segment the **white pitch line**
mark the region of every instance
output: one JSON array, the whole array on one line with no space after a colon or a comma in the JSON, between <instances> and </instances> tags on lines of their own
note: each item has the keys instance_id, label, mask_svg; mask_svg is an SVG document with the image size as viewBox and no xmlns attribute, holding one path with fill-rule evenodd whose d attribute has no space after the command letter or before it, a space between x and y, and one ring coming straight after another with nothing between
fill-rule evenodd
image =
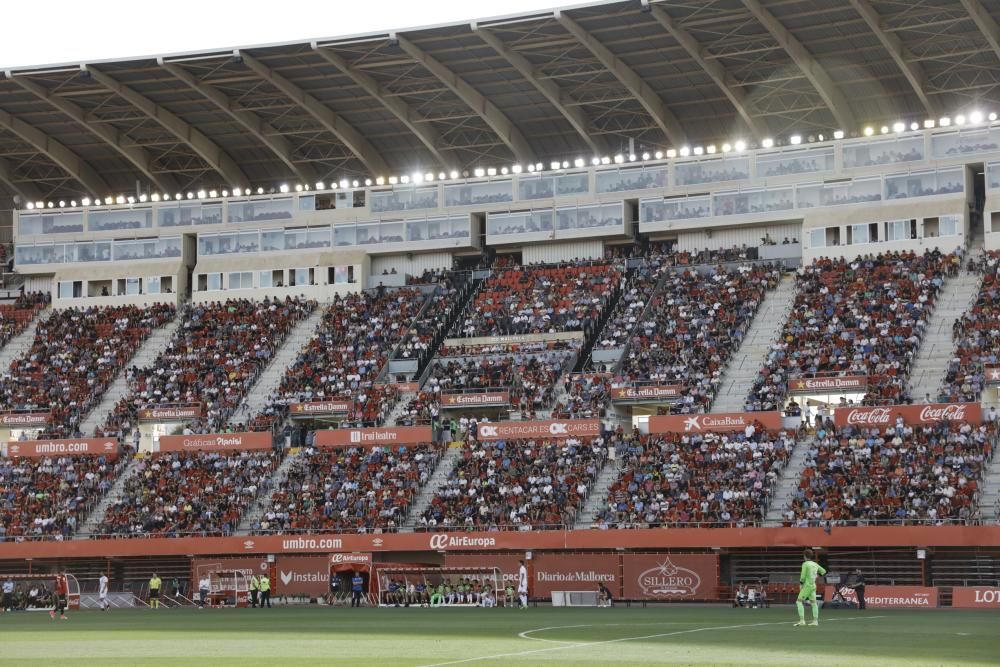
<instances>
[{"instance_id":1,"label":"white pitch line","mask_svg":"<svg viewBox=\"0 0 1000 667\"><path fill-rule=\"evenodd\" d=\"M779 625L793 625L788 621L725 626L712 626L679 631L634 637L630 637L594 642L586 642L566 644L539 649L475 657L438 663L431 663L419 667L442 667L479 661L521 656L584 647L588 647L625 642L690 634L709 631L735 629ZM878 619L885 616L862 616L831 619L825 622ZM555 626L544 629L566 629L586 626L575 625L573 626Z\"/></svg>"},{"instance_id":2,"label":"white pitch line","mask_svg":"<svg viewBox=\"0 0 1000 667\"><path fill-rule=\"evenodd\" d=\"M579 642L571 641L546 639L529 636L534 633L557 629L566 629L584 627L594 627L595 624L582 624L584 625L562 626L553 626L528 630L518 633L518 637L526 640L550 643L563 644L574 644ZM600 624L600 627L618 627L625 626L632 627L653 626L686 625L686 623L676 622L663 622L661 623L624 623Z\"/></svg>"}]
</instances>

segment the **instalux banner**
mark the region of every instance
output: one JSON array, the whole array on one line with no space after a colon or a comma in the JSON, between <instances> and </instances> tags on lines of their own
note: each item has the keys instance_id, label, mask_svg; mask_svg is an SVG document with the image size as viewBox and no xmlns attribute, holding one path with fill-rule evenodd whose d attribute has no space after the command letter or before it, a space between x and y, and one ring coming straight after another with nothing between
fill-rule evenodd
<instances>
[{"instance_id":1,"label":"instalux banner","mask_svg":"<svg viewBox=\"0 0 1000 667\"><path fill-rule=\"evenodd\" d=\"M118 444L115 439L107 438L92 438L90 439L61 439L30 441L11 441L7 443L6 452L7 457L18 457L35 458L51 456L84 455L104 455L108 457L118 457Z\"/></svg>"},{"instance_id":2,"label":"instalux banner","mask_svg":"<svg viewBox=\"0 0 1000 667\"><path fill-rule=\"evenodd\" d=\"M952 403L946 404L904 405L872 407L858 407L838 408L834 410L834 421L837 426L851 426L883 428L896 425L897 418L901 418L906 425L917 425L930 424L942 421L953 421L979 424L982 420L981 404L975 403Z\"/></svg>"},{"instance_id":3,"label":"instalux banner","mask_svg":"<svg viewBox=\"0 0 1000 667\"><path fill-rule=\"evenodd\" d=\"M271 449L273 438L271 432L241 432L237 433L205 434L199 435L161 436L159 439L158 452L187 451L230 451Z\"/></svg>"},{"instance_id":4,"label":"instalux banner","mask_svg":"<svg viewBox=\"0 0 1000 667\"><path fill-rule=\"evenodd\" d=\"M792 379L789 383L789 393L841 392L851 392L855 393L864 392L867 388L869 378L865 376L829 376L825 377L803 378Z\"/></svg>"},{"instance_id":5,"label":"instalux banner","mask_svg":"<svg viewBox=\"0 0 1000 667\"><path fill-rule=\"evenodd\" d=\"M286 596L303 596L316 597L324 595L329 590L330 576L330 563L328 558L324 556L302 556L292 557L282 556L277 559L275 589L276 594Z\"/></svg>"},{"instance_id":6,"label":"instalux banner","mask_svg":"<svg viewBox=\"0 0 1000 667\"><path fill-rule=\"evenodd\" d=\"M601 427L600 420L591 419L589 420L549 420L488 423L478 423L477 428L477 439L481 441L488 441L514 439L557 438L576 438L595 437L601 435Z\"/></svg>"},{"instance_id":7,"label":"instalux banner","mask_svg":"<svg viewBox=\"0 0 1000 667\"><path fill-rule=\"evenodd\" d=\"M782 426L781 413L776 411L771 412L729 413L654 416L649 417L648 426L649 434L668 433L693 433L741 431L751 424L758 423L766 430L780 430Z\"/></svg>"},{"instance_id":8,"label":"instalux banner","mask_svg":"<svg viewBox=\"0 0 1000 667\"><path fill-rule=\"evenodd\" d=\"M429 443L433 442L433 434L431 426L409 426L407 427L397 427L321 430L316 432L315 443L316 447L371 447Z\"/></svg>"}]
</instances>

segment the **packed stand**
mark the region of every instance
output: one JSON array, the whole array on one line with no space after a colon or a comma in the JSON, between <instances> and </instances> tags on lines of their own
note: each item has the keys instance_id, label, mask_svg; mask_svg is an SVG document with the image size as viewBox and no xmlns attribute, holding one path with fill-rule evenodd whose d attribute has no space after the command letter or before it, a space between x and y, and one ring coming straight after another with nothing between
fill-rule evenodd
<instances>
[{"instance_id":1,"label":"packed stand","mask_svg":"<svg viewBox=\"0 0 1000 667\"><path fill-rule=\"evenodd\" d=\"M33 318L49 304L49 294L40 292L33 292L20 295L11 302L0 303L0 348L6 345L9 341L27 328Z\"/></svg>"},{"instance_id":2,"label":"packed stand","mask_svg":"<svg viewBox=\"0 0 1000 667\"><path fill-rule=\"evenodd\" d=\"M649 309L634 330L616 382L627 384L681 385L682 397L668 408L672 413L688 413L707 411L714 399L724 369L730 357L739 347L764 297L765 291L774 288L781 279L781 268L768 264L747 264L732 270L718 268L703 274L693 269L674 269L651 299Z\"/></svg>"},{"instance_id":3,"label":"packed stand","mask_svg":"<svg viewBox=\"0 0 1000 667\"><path fill-rule=\"evenodd\" d=\"M620 443L620 435L610 435L583 440L577 438L478 442L471 437L464 447L462 457L419 520L418 530L520 530L559 529L572 525L608 456L609 448Z\"/></svg>"},{"instance_id":4,"label":"packed stand","mask_svg":"<svg viewBox=\"0 0 1000 667\"><path fill-rule=\"evenodd\" d=\"M984 256L982 263L983 281L975 303L953 326L953 338L955 342L955 355L950 362L944 384L938 397L939 402L973 402L979 400L987 380L986 373L995 370L1000 370L1000 252L995 251Z\"/></svg>"},{"instance_id":5,"label":"packed stand","mask_svg":"<svg viewBox=\"0 0 1000 667\"><path fill-rule=\"evenodd\" d=\"M25 539L65 539L74 534L90 509L107 493L127 460L93 456L62 456L37 459L21 458L0 458L0 542Z\"/></svg>"},{"instance_id":6,"label":"packed stand","mask_svg":"<svg viewBox=\"0 0 1000 667\"><path fill-rule=\"evenodd\" d=\"M280 454L272 451L244 451L240 452L182 452L164 453L137 462L138 470L125 483L120 497L108 507L106 514L97 531L103 537L172 537L188 535L217 536L233 534L244 512L251 507L259 493L267 492L270 488L272 475L280 462Z\"/></svg>"},{"instance_id":7,"label":"packed stand","mask_svg":"<svg viewBox=\"0 0 1000 667\"><path fill-rule=\"evenodd\" d=\"M509 392L511 409L519 411L526 417L548 408L551 404L557 382L572 360L572 356L563 350L530 355L521 354L439 359L432 367L423 387L424 392L440 402L442 395L453 392L475 392L504 391Z\"/></svg>"},{"instance_id":8,"label":"packed stand","mask_svg":"<svg viewBox=\"0 0 1000 667\"><path fill-rule=\"evenodd\" d=\"M271 496L271 501L261 517L252 527L255 532L264 533L278 532L284 533L339 532L375 533L395 531L403 523L411 502L433 473L441 451L431 444L405 446L335 449L317 449L309 447L293 462L286 478L278 483Z\"/></svg>"},{"instance_id":9,"label":"packed stand","mask_svg":"<svg viewBox=\"0 0 1000 667\"><path fill-rule=\"evenodd\" d=\"M934 425L906 426L899 419L895 425L883 429L850 426L833 429L829 424L819 429L815 442L809 451L799 486L784 516L786 525L803 526L832 525L863 525L877 523L921 523L938 524L967 521L976 517L977 493L985 465L989 461L997 432L995 423L977 427L962 423L940 422Z\"/></svg>"},{"instance_id":10,"label":"packed stand","mask_svg":"<svg viewBox=\"0 0 1000 667\"><path fill-rule=\"evenodd\" d=\"M467 284L453 274L433 275L434 292L430 295L430 302L423 314L414 320L408 329L404 332L394 355L394 359L415 359L422 364L434 351L434 347L444 333L445 328L460 304L460 295Z\"/></svg>"},{"instance_id":11,"label":"packed stand","mask_svg":"<svg viewBox=\"0 0 1000 667\"><path fill-rule=\"evenodd\" d=\"M957 272L960 258L933 250L917 256L914 252L898 252L862 257L852 260L822 258L800 271L797 280L797 295L780 339L774 344L746 402L746 411L777 410L782 406L790 377L825 375L863 375L869 378L865 404L902 403L909 401L907 379L938 293L946 277Z\"/></svg>"},{"instance_id":12,"label":"packed stand","mask_svg":"<svg viewBox=\"0 0 1000 667\"><path fill-rule=\"evenodd\" d=\"M204 417L198 430L208 432L221 430L290 331L316 307L315 302L289 297L285 299L254 301L244 299L189 305L184 312L183 321L166 348L149 367L128 370L129 391L109 414L99 433L125 435L137 426L139 410L169 404L202 404Z\"/></svg>"},{"instance_id":13,"label":"packed stand","mask_svg":"<svg viewBox=\"0 0 1000 667\"><path fill-rule=\"evenodd\" d=\"M312 338L286 372L266 411L255 418L251 428L265 431L286 412L288 403L350 398L353 406L344 421L344 425L373 426L382 424L395 403L397 392L391 386L375 384L394 346L399 342L422 307L426 297L417 289L405 288L393 291L379 290L368 293L357 293L337 298L329 306Z\"/></svg>"},{"instance_id":14,"label":"packed stand","mask_svg":"<svg viewBox=\"0 0 1000 667\"><path fill-rule=\"evenodd\" d=\"M0 381L0 404L14 410L51 411L51 420L41 437L71 437L78 434L80 421L99 401L101 396L153 330L175 317L175 306L160 303L145 309L134 306L72 308L56 311L38 324L32 347L22 356L14 360Z\"/></svg>"},{"instance_id":15,"label":"packed stand","mask_svg":"<svg viewBox=\"0 0 1000 667\"><path fill-rule=\"evenodd\" d=\"M611 400L612 382L611 376L607 374L589 373L567 375L564 381L564 392L557 401L552 411L552 417L560 419L587 419L604 417L608 406Z\"/></svg>"},{"instance_id":16,"label":"packed stand","mask_svg":"<svg viewBox=\"0 0 1000 667\"><path fill-rule=\"evenodd\" d=\"M609 489L607 504L594 519L597 528L642 528L680 526L713 527L740 527L760 524L766 516L769 499L794 446L794 437L786 432L768 432L755 423L742 431L697 434L679 433L644 435L635 432L623 449L624 473Z\"/></svg>"},{"instance_id":17,"label":"packed stand","mask_svg":"<svg viewBox=\"0 0 1000 667\"><path fill-rule=\"evenodd\" d=\"M593 331L602 311L610 301L621 282L622 274L618 267L606 263L583 266L552 266L518 267L502 270L492 276L468 306L466 314L455 323L451 335L458 337L481 337L581 331L587 336Z\"/></svg>"},{"instance_id":18,"label":"packed stand","mask_svg":"<svg viewBox=\"0 0 1000 667\"><path fill-rule=\"evenodd\" d=\"M595 349L611 349L624 347L631 335L650 299L660 279L663 264L659 260L648 262L638 268L634 274L627 277L621 296L615 305L594 345Z\"/></svg>"}]
</instances>

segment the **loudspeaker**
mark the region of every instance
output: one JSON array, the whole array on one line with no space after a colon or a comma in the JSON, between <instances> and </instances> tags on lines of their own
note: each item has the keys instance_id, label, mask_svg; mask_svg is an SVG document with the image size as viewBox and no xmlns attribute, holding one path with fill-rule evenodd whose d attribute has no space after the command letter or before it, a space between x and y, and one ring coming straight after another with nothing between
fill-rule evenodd
<instances>
[{"instance_id":1,"label":"loudspeaker","mask_svg":"<svg viewBox=\"0 0 1000 667\"><path fill-rule=\"evenodd\" d=\"M834 610L841 609L848 609L852 610L857 609L857 604L853 602L837 600L829 600L823 602L822 607L823 610L830 609Z\"/></svg>"}]
</instances>

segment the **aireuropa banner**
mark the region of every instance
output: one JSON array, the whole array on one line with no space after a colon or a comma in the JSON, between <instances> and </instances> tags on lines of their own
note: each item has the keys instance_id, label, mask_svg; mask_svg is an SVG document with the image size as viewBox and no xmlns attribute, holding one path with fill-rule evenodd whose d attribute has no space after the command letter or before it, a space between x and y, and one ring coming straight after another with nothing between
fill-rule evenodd
<instances>
[{"instance_id":1,"label":"aireuropa banner","mask_svg":"<svg viewBox=\"0 0 1000 667\"><path fill-rule=\"evenodd\" d=\"M477 407L480 406L496 406L509 405L510 401L510 394L506 391L499 391L497 392L461 393L447 393L442 395L441 400L443 408Z\"/></svg>"},{"instance_id":2,"label":"aireuropa banner","mask_svg":"<svg viewBox=\"0 0 1000 667\"><path fill-rule=\"evenodd\" d=\"M711 554L628 554L622 556L624 578L623 599L680 600L717 600L718 576L718 556Z\"/></svg>"},{"instance_id":3,"label":"aireuropa banner","mask_svg":"<svg viewBox=\"0 0 1000 667\"><path fill-rule=\"evenodd\" d=\"M649 417L648 426L649 434L666 433L683 433L722 432L741 431L755 422L760 424L767 430L779 430L782 426L781 413L776 411L770 412L728 413L655 416Z\"/></svg>"},{"instance_id":4,"label":"aireuropa banner","mask_svg":"<svg viewBox=\"0 0 1000 667\"><path fill-rule=\"evenodd\" d=\"M1000 609L1000 587L954 587L952 590L952 607L959 608L983 608Z\"/></svg>"},{"instance_id":5,"label":"aireuropa banner","mask_svg":"<svg viewBox=\"0 0 1000 667\"><path fill-rule=\"evenodd\" d=\"M115 439L105 438L93 438L91 439L63 439L28 441L9 441L6 448L6 456L11 457L21 457L34 458L50 456L79 455L104 455L110 457L118 457L118 444Z\"/></svg>"},{"instance_id":6,"label":"aireuropa banner","mask_svg":"<svg viewBox=\"0 0 1000 667\"><path fill-rule=\"evenodd\" d=\"M242 432L238 433L229 433L194 435L164 436L159 437L158 452L189 451L223 451L256 450L271 449L273 442L272 434L268 432Z\"/></svg>"},{"instance_id":7,"label":"aireuropa banner","mask_svg":"<svg viewBox=\"0 0 1000 667\"><path fill-rule=\"evenodd\" d=\"M831 391L862 392L866 390L869 380L868 376L825 376L827 377L796 378L789 381L789 393L827 392Z\"/></svg>"},{"instance_id":8,"label":"aireuropa banner","mask_svg":"<svg viewBox=\"0 0 1000 667\"><path fill-rule=\"evenodd\" d=\"M397 427L321 430L316 432L315 443L316 447L370 447L429 443L433 442L433 434L431 426L408 426L406 427Z\"/></svg>"},{"instance_id":9,"label":"aireuropa banner","mask_svg":"<svg viewBox=\"0 0 1000 667\"><path fill-rule=\"evenodd\" d=\"M934 587L896 586L887 586L874 585L866 587L865 594L866 606L872 608L936 608L938 604L938 589ZM853 602L857 602L856 593L853 589L845 588L842 591L846 599Z\"/></svg>"},{"instance_id":10,"label":"aireuropa banner","mask_svg":"<svg viewBox=\"0 0 1000 667\"><path fill-rule=\"evenodd\" d=\"M491 423L485 422L477 424L477 440L484 441L515 439L587 437L595 437L601 435L601 424L599 419L589 420L557 420L523 421Z\"/></svg>"},{"instance_id":11,"label":"aireuropa banner","mask_svg":"<svg viewBox=\"0 0 1000 667\"><path fill-rule=\"evenodd\" d=\"M904 423L908 425L930 424L942 421L958 421L976 424L981 423L982 419L981 405L977 403L948 403L944 404L901 405L891 406L838 408L834 410L834 423L838 426L854 426L883 428L895 425L897 418L902 418Z\"/></svg>"},{"instance_id":12,"label":"aireuropa banner","mask_svg":"<svg viewBox=\"0 0 1000 667\"><path fill-rule=\"evenodd\" d=\"M50 421L51 417L51 412L24 412L8 411L0 413L0 426L7 427L28 427L44 425Z\"/></svg>"},{"instance_id":13,"label":"aireuropa banner","mask_svg":"<svg viewBox=\"0 0 1000 667\"><path fill-rule=\"evenodd\" d=\"M667 399L677 398L681 396L683 387L680 385L647 385L643 386L632 386L613 388L611 390L611 397L613 401L632 401Z\"/></svg>"},{"instance_id":14,"label":"aireuropa banner","mask_svg":"<svg viewBox=\"0 0 1000 667\"><path fill-rule=\"evenodd\" d=\"M293 403L288 406L291 416L323 415L330 414L345 414L351 411L353 404L352 400L342 399L333 399L335 400L304 402L306 403Z\"/></svg>"},{"instance_id":15,"label":"aireuropa banner","mask_svg":"<svg viewBox=\"0 0 1000 667\"><path fill-rule=\"evenodd\" d=\"M317 597L324 595L328 592L330 580L330 560L324 556L304 556L292 557L282 556L277 559L275 583L275 592L283 596L302 595Z\"/></svg>"},{"instance_id":16,"label":"aireuropa banner","mask_svg":"<svg viewBox=\"0 0 1000 667\"><path fill-rule=\"evenodd\" d=\"M143 409L139 410L138 416L140 421L176 421L200 418L203 414L203 408L200 403L193 405L186 405L164 406Z\"/></svg>"},{"instance_id":17,"label":"aireuropa banner","mask_svg":"<svg viewBox=\"0 0 1000 667\"><path fill-rule=\"evenodd\" d=\"M329 562L331 566L359 566L370 567L372 563L372 553L336 553L330 555Z\"/></svg>"},{"instance_id":18,"label":"aireuropa banner","mask_svg":"<svg viewBox=\"0 0 1000 667\"><path fill-rule=\"evenodd\" d=\"M546 552L539 554L530 563L531 580L529 590L532 598L550 597L553 591L597 591L599 584L604 584L611 592L613 597L618 597L619 587L619 558L617 554L558 554Z\"/></svg>"}]
</instances>

